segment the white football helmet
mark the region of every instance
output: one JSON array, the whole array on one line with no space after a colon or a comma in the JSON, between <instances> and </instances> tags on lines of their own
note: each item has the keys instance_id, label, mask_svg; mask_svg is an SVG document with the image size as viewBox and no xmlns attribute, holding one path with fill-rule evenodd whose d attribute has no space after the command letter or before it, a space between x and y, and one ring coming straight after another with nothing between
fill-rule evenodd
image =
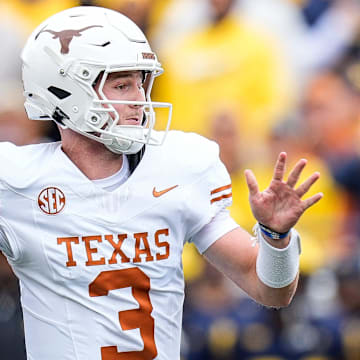
<instances>
[{"instance_id":1,"label":"white football helmet","mask_svg":"<svg viewBox=\"0 0 360 360\"><path fill-rule=\"evenodd\" d=\"M60 126L71 129L85 136L105 144L107 148L116 153L131 154L138 152L144 144L161 145L165 139L170 123L172 111L172 105L168 103L152 102L150 95L154 78L164 72L155 54L151 49L145 36L135 23L120 13L104 8L89 6L83 6L65 10L51 17L38 26L30 36L22 52L25 108L29 118L33 120L55 120ZM145 101L123 101L107 99L102 90L108 74L113 72L142 70L147 75ZM144 106L144 120L142 126L132 125L118 125L119 117L112 104L131 104ZM152 133L155 123L155 108L168 108L168 119L166 128L161 137ZM94 89L95 81L100 81L98 96Z\"/></svg>"}]
</instances>

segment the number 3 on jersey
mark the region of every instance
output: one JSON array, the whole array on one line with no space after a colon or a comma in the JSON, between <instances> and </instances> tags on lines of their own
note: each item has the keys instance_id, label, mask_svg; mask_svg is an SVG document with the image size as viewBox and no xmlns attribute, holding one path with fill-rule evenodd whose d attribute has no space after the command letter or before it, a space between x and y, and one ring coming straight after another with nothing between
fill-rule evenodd
<instances>
[{"instance_id":1,"label":"number 3 on jersey","mask_svg":"<svg viewBox=\"0 0 360 360\"><path fill-rule=\"evenodd\" d=\"M157 351L154 336L154 320L151 314L153 308L149 297L150 283L149 277L142 271L138 268L129 268L131 269L114 270L101 272L89 286L89 295L92 297L103 296L107 296L109 291L128 287L132 287L132 294L139 304L139 309L127 310L119 312L119 318L120 324L123 330L129 330L139 328L142 339L144 343L144 347L143 351L117 352L117 346L111 346L101 347L101 360L153 360L157 355Z\"/></svg>"}]
</instances>

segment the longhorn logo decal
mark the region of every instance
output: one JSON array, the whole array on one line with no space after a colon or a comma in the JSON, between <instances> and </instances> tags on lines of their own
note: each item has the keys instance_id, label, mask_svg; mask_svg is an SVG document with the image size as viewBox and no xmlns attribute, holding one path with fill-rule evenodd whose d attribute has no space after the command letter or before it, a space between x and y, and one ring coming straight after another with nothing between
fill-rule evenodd
<instances>
[{"instance_id":1,"label":"longhorn logo decal","mask_svg":"<svg viewBox=\"0 0 360 360\"><path fill-rule=\"evenodd\" d=\"M47 32L53 35L53 39L59 39L61 46L61 54L68 54L69 52L69 46L74 37L78 37L82 36L82 32L95 27L104 27L100 25L91 25L78 30L69 29L67 30L63 30L58 32L51 30L46 29L46 30L43 29L36 35L35 40L37 40L40 34L46 32Z\"/></svg>"}]
</instances>

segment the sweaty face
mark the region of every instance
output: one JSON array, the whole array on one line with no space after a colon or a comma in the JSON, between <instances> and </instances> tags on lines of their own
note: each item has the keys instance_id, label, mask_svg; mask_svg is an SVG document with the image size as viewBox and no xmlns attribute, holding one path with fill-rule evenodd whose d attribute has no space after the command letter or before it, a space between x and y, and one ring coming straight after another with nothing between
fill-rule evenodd
<instances>
[{"instance_id":1,"label":"sweaty face","mask_svg":"<svg viewBox=\"0 0 360 360\"><path fill-rule=\"evenodd\" d=\"M104 84L102 91L108 100L142 101L146 100L143 87L143 76L141 71L130 71L128 72L118 72L109 74ZM140 105L112 104L119 116L118 125L141 125L143 117L144 107ZM100 82L99 80L95 86L95 90L101 100L103 97L99 91ZM114 119L114 114L110 113L112 118Z\"/></svg>"}]
</instances>

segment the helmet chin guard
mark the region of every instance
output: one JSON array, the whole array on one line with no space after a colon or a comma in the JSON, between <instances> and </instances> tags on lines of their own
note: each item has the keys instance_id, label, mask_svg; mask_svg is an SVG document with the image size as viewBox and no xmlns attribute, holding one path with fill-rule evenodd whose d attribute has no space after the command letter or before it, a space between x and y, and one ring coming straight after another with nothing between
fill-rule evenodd
<instances>
[{"instance_id":1,"label":"helmet chin guard","mask_svg":"<svg viewBox=\"0 0 360 360\"><path fill-rule=\"evenodd\" d=\"M57 13L38 26L30 36L22 52L24 93L26 98L25 108L29 118L33 120L54 120L62 127L71 129L87 137L102 143L113 153L132 154L140 151L144 145L161 145L164 141L169 128L172 112L172 105L164 102L153 102L150 95L154 79L162 74L163 70L143 33L130 19L115 11L103 8L90 6L80 6ZM147 74L146 88L144 91L145 101L108 100L102 90L109 73L121 71L142 71ZM139 105L144 107L145 120L142 125L119 125L119 116L113 104ZM166 127L162 133L154 132L156 108L166 108L168 112L168 119ZM98 93L94 89L95 81L100 81Z\"/></svg>"},{"instance_id":2,"label":"helmet chin guard","mask_svg":"<svg viewBox=\"0 0 360 360\"><path fill-rule=\"evenodd\" d=\"M117 135L110 135L107 133L102 133L100 137L105 140L111 140L111 144L105 144L106 147L111 151L115 153L124 154L132 154L136 153L141 150L144 145L146 141L145 134L146 129L141 126L131 125L123 125L119 126L115 126L112 130L112 133ZM131 139L138 139L138 141L130 140Z\"/></svg>"}]
</instances>

